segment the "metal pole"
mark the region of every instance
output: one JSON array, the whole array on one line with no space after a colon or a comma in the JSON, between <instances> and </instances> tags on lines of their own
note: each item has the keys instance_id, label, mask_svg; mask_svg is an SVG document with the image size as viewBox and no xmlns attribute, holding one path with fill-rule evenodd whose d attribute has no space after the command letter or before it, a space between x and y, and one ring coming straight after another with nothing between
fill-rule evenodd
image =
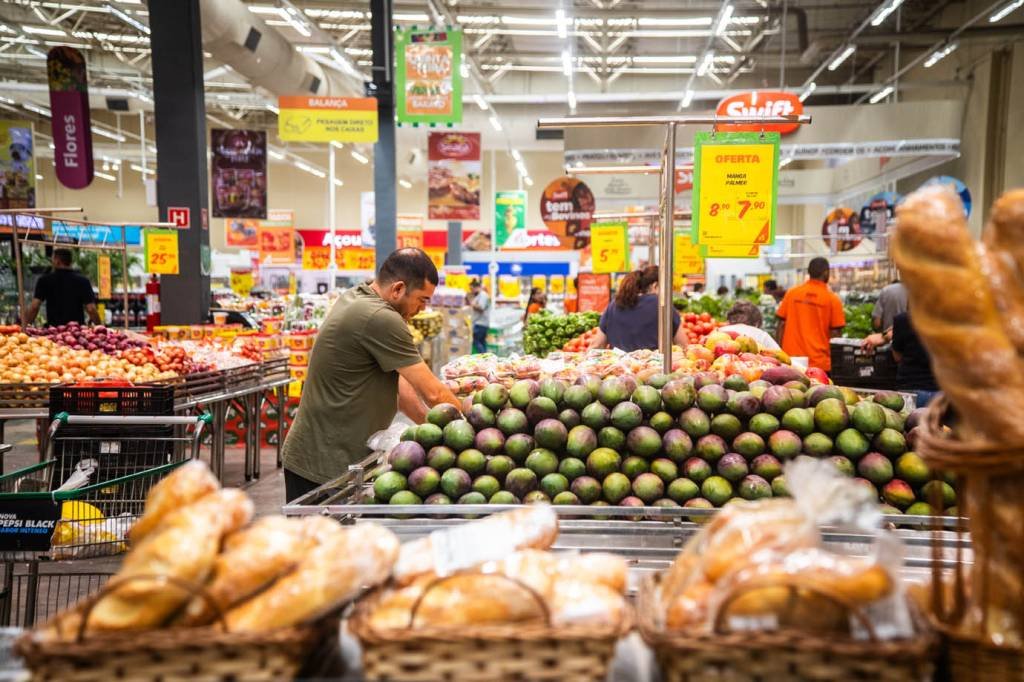
<instances>
[{"instance_id":1,"label":"metal pole","mask_svg":"<svg viewBox=\"0 0 1024 682\"><path fill-rule=\"evenodd\" d=\"M22 260L21 252L18 235L17 217L15 214L12 227L12 235L16 272L18 295L18 324L22 323L24 319L24 290Z\"/></svg>"},{"instance_id":2,"label":"metal pole","mask_svg":"<svg viewBox=\"0 0 1024 682\"><path fill-rule=\"evenodd\" d=\"M667 124L666 139L666 150L663 163L663 178L661 204L662 211L659 252L659 345L663 355L663 371L668 375L672 370L673 313L672 300L672 238L675 211L674 200L675 156L676 144L676 122L671 122Z\"/></svg>"},{"instance_id":3,"label":"metal pole","mask_svg":"<svg viewBox=\"0 0 1024 682\"><path fill-rule=\"evenodd\" d=\"M328 188L328 201L330 242L329 283L328 292L336 287L336 276L337 272L336 261L336 244L335 240L336 230L336 190L335 186L336 168L336 154L335 143L331 142L328 146L329 159Z\"/></svg>"},{"instance_id":4,"label":"metal pole","mask_svg":"<svg viewBox=\"0 0 1024 682\"><path fill-rule=\"evenodd\" d=\"M120 249L122 264L123 310L124 328L127 330L129 326L128 318L129 314L129 289L128 266L127 254L126 233L127 227L121 226L121 247ZM105 320L101 321L105 324Z\"/></svg>"},{"instance_id":5,"label":"metal pole","mask_svg":"<svg viewBox=\"0 0 1024 682\"><path fill-rule=\"evenodd\" d=\"M694 115L686 116L671 116L602 117L559 117L538 119L537 129L550 129L592 127L620 127L665 125L669 124L688 125L748 124L770 124L791 123L808 124L813 121L810 115L760 116L736 116Z\"/></svg>"}]
</instances>

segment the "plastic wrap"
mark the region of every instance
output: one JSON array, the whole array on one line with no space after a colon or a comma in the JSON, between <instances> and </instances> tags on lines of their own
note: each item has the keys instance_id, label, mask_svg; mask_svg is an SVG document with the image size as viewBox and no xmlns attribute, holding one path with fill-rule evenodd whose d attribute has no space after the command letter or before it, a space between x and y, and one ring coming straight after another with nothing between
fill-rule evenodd
<instances>
[{"instance_id":1,"label":"plastic wrap","mask_svg":"<svg viewBox=\"0 0 1024 682\"><path fill-rule=\"evenodd\" d=\"M832 632L853 637L887 639L909 636L913 631L899 570L902 564L902 545L892 533L878 529L880 517L875 500L863 487L837 473L828 462L803 457L787 464L785 473L795 498L731 503L687 543L660 584L663 625L670 629L693 629L712 632L723 626L733 630L807 629L818 634ZM875 536L870 556L848 556L825 549L819 527L825 525Z\"/></svg>"},{"instance_id":2,"label":"plastic wrap","mask_svg":"<svg viewBox=\"0 0 1024 682\"><path fill-rule=\"evenodd\" d=\"M393 419L391 424L385 429L374 433L367 439L367 447L373 452L389 452L400 442L401 436L407 428L416 425L407 416L400 412L398 412Z\"/></svg>"}]
</instances>

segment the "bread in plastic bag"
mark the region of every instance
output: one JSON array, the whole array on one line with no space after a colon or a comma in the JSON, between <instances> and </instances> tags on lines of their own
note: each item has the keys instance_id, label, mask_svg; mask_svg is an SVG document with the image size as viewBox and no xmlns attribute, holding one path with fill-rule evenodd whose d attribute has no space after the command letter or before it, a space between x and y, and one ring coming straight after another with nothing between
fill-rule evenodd
<instances>
[{"instance_id":1,"label":"bread in plastic bag","mask_svg":"<svg viewBox=\"0 0 1024 682\"><path fill-rule=\"evenodd\" d=\"M787 464L785 473L795 498L732 503L724 508L689 541L661 581L658 594L664 628L713 632L726 625L727 629L768 630L790 628L862 638L870 636L863 624L866 619L878 639L907 637L914 631L900 574L903 559L901 543L892 533L879 528L881 517L877 503L866 489L838 473L829 462L802 457ZM848 556L826 547L820 529L825 525L872 536L870 556Z\"/></svg>"}]
</instances>

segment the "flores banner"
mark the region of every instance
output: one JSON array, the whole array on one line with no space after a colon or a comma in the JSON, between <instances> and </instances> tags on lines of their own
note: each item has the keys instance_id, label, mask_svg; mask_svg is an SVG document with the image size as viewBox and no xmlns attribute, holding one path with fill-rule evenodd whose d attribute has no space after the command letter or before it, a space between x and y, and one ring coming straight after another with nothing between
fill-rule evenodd
<instances>
[{"instance_id":1,"label":"flores banner","mask_svg":"<svg viewBox=\"0 0 1024 682\"><path fill-rule=\"evenodd\" d=\"M0 121L0 209L34 208L36 204L36 197L33 136L31 123L26 121ZM17 216L18 220L0 221L4 225L9 227L17 221L22 228L23 216ZM41 220L38 226L32 225L35 229L43 229Z\"/></svg>"},{"instance_id":2,"label":"flores banner","mask_svg":"<svg viewBox=\"0 0 1024 682\"><path fill-rule=\"evenodd\" d=\"M462 34L459 30L435 31L434 30L397 30L395 48L397 64L396 90L397 100L397 120L401 123L414 123L454 124L462 122L462 84L460 71Z\"/></svg>"},{"instance_id":3,"label":"flores banner","mask_svg":"<svg viewBox=\"0 0 1024 682\"><path fill-rule=\"evenodd\" d=\"M428 220L480 220L481 133L430 132L428 139Z\"/></svg>"},{"instance_id":4,"label":"flores banner","mask_svg":"<svg viewBox=\"0 0 1024 682\"><path fill-rule=\"evenodd\" d=\"M267 215L267 174L266 131L211 129L213 189L213 216L228 218L254 218L265 219Z\"/></svg>"},{"instance_id":5,"label":"flores banner","mask_svg":"<svg viewBox=\"0 0 1024 682\"><path fill-rule=\"evenodd\" d=\"M92 182L94 175L90 111L88 97L86 64L81 52L73 47L59 46L48 51L47 64L51 113L51 124L54 147L54 161L57 178L65 186L72 189L83 189Z\"/></svg>"}]
</instances>

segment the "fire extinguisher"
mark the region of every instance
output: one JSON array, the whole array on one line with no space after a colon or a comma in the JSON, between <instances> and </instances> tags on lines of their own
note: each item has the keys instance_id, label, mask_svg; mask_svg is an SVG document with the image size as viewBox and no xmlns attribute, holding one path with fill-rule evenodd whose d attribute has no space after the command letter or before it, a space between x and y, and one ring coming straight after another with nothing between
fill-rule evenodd
<instances>
[{"instance_id":1,"label":"fire extinguisher","mask_svg":"<svg viewBox=\"0 0 1024 682\"><path fill-rule=\"evenodd\" d=\"M155 329L155 327L161 324L160 303L160 282L157 274L152 274L150 279L146 284L145 292L146 294L146 324L147 332L152 333Z\"/></svg>"}]
</instances>

